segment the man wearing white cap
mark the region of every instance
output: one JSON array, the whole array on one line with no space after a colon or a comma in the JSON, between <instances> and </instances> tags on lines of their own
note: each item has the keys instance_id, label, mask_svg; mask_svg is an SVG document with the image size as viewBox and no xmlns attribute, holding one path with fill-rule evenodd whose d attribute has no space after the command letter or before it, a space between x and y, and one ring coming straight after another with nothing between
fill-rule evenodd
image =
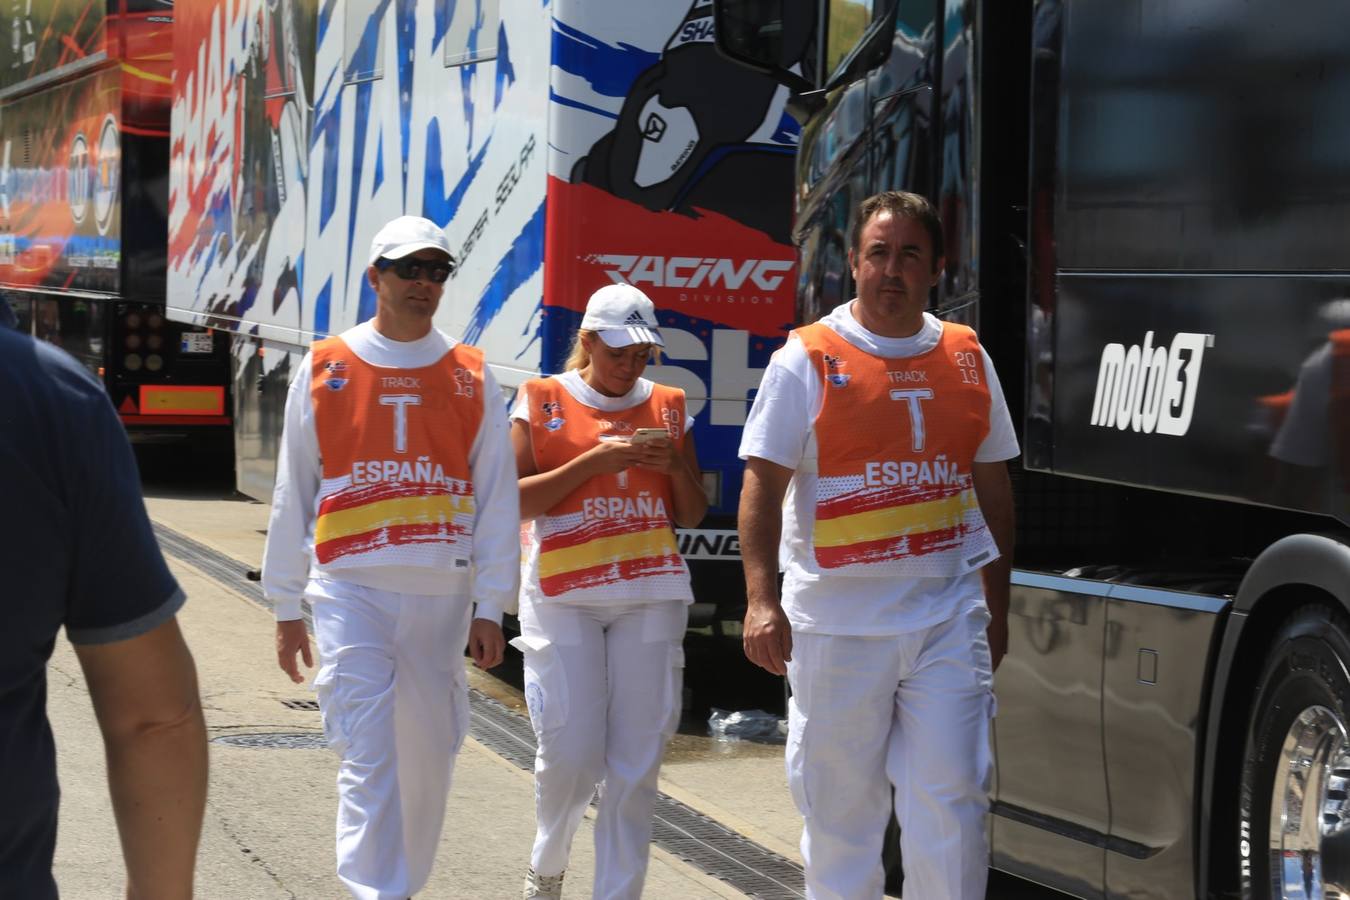
<instances>
[{"instance_id":1,"label":"man wearing white cap","mask_svg":"<svg viewBox=\"0 0 1350 900\"><path fill-rule=\"evenodd\" d=\"M684 634L691 595L688 569L678 551L673 526L693 527L702 519L707 505L682 391L640 377L654 350L663 345L651 300L631 285L609 285L592 294L563 374L527 381L512 413L511 437L520 479L522 517L533 520L533 538L525 569L520 604L521 636L512 642L525 656L525 693L539 745L535 769L537 834L524 887L525 898L559 898L573 837L598 784L601 796L596 826L595 899L639 898L645 878L659 763L680 716Z\"/></svg>"},{"instance_id":2,"label":"man wearing white cap","mask_svg":"<svg viewBox=\"0 0 1350 900\"><path fill-rule=\"evenodd\" d=\"M366 900L408 897L426 884L439 838L454 759L468 729L468 698L462 652L467 643L476 665L487 669L500 663L504 646L499 618L515 604L519 571L518 494L498 388L479 351L434 328L431 321L455 264L443 230L428 219L403 215L376 233L365 276L378 297L374 319L312 345L290 387L263 568L263 588L276 609L278 663L295 683L303 682L296 656L313 666L300 601L308 598L322 664L315 681L326 737L341 759L338 779L337 874L354 896Z\"/></svg>"}]
</instances>

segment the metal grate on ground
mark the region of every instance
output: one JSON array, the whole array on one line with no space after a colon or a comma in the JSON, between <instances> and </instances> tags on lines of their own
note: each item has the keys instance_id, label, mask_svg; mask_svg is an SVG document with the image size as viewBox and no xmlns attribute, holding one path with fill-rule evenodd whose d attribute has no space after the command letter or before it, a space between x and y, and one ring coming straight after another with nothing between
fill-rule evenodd
<instances>
[{"instance_id":1,"label":"metal grate on ground","mask_svg":"<svg viewBox=\"0 0 1350 900\"><path fill-rule=\"evenodd\" d=\"M293 749L320 750L328 748L327 742L322 732L280 732L233 734L221 735L211 739L212 743L252 749Z\"/></svg>"},{"instance_id":2,"label":"metal grate on ground","mask_svg":"<svg viewBox=\"0 0 1350 900\"><path fill-rule=\"evenodd\" d=\"M750 896L768 900L791 900L805 896L802 867L754 842L664 793L658 795L654 813L653 842L664 850ZM530 721L477 690L469 690L471 734L478 742L524 770L533 771L536 743ZM193 566L251 600L270 609L259 584L246 579L248 566L157 522L154 530L165 553ZM244 746L289 746L322 745L323 735L226 735L214 740ZM305 618L312 630L312 620L306 604Z\"/></svg>"},{"instance_id":3,"label":"metal grate on ground","mask_svg":"<svg viewBox=\"0 0 1350 900\"><path fill-rule=\"evenodd\" d=\"M153 527L157 540L163 552L198 569L224 586L270 610L272 606L265 596L261 584L248 579L249 567L245 564L155 521ZM302 601L302 616L312 631L312 616L308 601Z\"/></svg>"},{"instance_id":4,"label":"metal grate on ground","mask_svg":"<svg viewBox=\"0 0 1350 900\"><path fill-rule=\"evenodd\" d=\"M289 699L280 701L282 705L288 709L306 711L319 711L319 706L317 700L305 699Z\"/></svg>"}]
</instances>

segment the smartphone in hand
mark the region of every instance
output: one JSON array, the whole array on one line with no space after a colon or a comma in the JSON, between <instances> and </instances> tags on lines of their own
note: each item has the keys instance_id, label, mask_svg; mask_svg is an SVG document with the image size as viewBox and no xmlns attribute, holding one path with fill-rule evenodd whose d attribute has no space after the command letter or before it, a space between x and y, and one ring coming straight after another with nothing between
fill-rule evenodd
<instances>
[{"instance_id":1,"label":"smartphone in hand","mask_svg":"<svg viewBox=\"0 0 1350 900\"><path fill-rule=\"evenodd\" d=\"M630 439L630 443L635 445L657 440L669 440L670 436L668 431L663 428L637 428Z\"/></svg>"}]
</instances>

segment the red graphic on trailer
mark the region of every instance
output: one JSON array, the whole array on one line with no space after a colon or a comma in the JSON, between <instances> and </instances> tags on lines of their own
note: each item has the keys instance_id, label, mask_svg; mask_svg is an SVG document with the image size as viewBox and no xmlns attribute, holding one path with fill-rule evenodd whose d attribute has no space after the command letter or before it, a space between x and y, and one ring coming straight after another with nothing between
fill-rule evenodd
<instances>
[{"instance_id":1,"label":"red graphic on trailer","mask_svg":"<svg viewBox=\"0 0 1350 900\"><path fill-rule=\"evenodd\" d=\"M763 337L784 337L794 317L795 267L793 250L759 231L721 214L700 209L695 216L666 211L652 212L588 184L572 184L549 178L546 232L550 237L549 251L553 254L545 268L544 304L580 312L594 289L612 282L633 284L649 296L658 308Z\"/></svg>"},{"instance_id":2,"label":"red graphic on trailer","mask_svg":"<svg viewBox=\"0 0 1350 900\"><path fill-rule=\"evenodd\" d=\"M288 106L293 114L301 79L312 76L312 58L302 72L298 56L306 53L296 42L303 30L296 25L317 15L315 0L295 0L270 3L251 13L226 0L201 0L177 5L174 42L179 64L173 68L171 90L181 120L170 150L171 181L170 206L176 213L170 229L168 255L172 267L208 252L219 235L229 235L232 243L262 241L257 256L263 257L272 219L285 201L272 174L274 149ZM239 66L235 46L241 33L248 36L245 65ZM245 203L240 191L252 192Z\"/></svg>"}]
</instances>

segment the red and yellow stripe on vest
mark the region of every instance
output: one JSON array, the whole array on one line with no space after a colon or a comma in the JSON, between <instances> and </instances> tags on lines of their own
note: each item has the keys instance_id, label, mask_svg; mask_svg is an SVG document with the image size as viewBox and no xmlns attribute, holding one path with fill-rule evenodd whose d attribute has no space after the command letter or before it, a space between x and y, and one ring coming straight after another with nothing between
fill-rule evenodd
<instances>
[{"instance_id":1,"label":"red and yellow stripe on vest","mask_svg":"<svg viewBox=\"0 0 1350 900\"><path fill-rule=\"evenodd\" d=\"M983 354L971 329L946 322L937 347L916 357L886 360L859 349L821 322L796 331L823 383L822 408L813 425L818 449L816 504L812 539L815 559L820 568L841 574L947 577L980 567L998 554L979 509L970 476L975 453L989 430L990 393L984 382Z\"/></svg>"},{"instance_id":2,"label":"red and yellow stripe on vest","mask_svg":"<svg viewBox=\"0 0 1350 900\"><path fill-rule=\"evenodd\" d=\"M688 593L688 571L679 553L671 522L672 486L668 475L633 468L621 473L594 476L541 516L536 524L540 545L538 569L540 590L548 598L567 599L575 592L585 592L595 597L616 593L632 599L679 599ZM556 378L540 378L524 384L526 402L530 403L531 440L537 471L550 471L577 457L605 438L623 438L639 428L665 427L678 445L683 441L685 410L683 391L655 384L647 402L619 412L602 411L578 402Z\"/></svg>"},{"instance_id":3,"label":"red and yellow stripe on vest","mask_svg":"<svg viewBox=\"0 0 1350 900\"><path fill-rule=\"evenodd\" d=\"M399 565L449 569L467 568L471 554L475 503L468 454L483 419L483 356L477 349L458 343L434 365L411 369L379 367L363 362L338 336L314 344L311 395L322 462L322 480L315 534L315 556L322 567L333 569L356 566Z\"/></svg>"}]
</instances>

